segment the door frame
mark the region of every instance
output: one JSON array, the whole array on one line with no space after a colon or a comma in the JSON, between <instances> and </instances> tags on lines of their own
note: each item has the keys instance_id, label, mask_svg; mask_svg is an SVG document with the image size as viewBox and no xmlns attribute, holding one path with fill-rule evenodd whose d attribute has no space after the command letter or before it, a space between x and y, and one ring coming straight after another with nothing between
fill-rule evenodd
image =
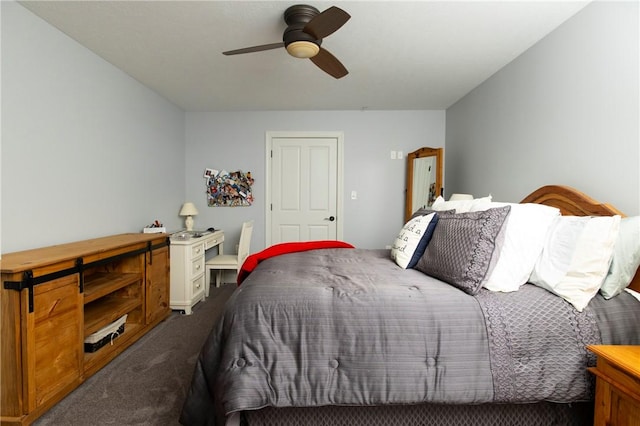
<instances>
[{"instance_id":1,"label":"door frame","mask_svg":"<svg viewBox=\"0 0 640 426\"><path fill-rule=\"evenodd\" d=\"M336 231L338 240L343 240L343 234L344 214L343 210L344 190L344 172L343 157L344 133L339 131L266 131L266 138L265 163L265 239L266 248L272 245L271 225L272 215L271 204L272 206L271 171L272 140L275 138L293 138L300 139L323 138L335 138L337 141L337 145L336 208L336 218L337 216Z\"/></svg>"}]
</instances>

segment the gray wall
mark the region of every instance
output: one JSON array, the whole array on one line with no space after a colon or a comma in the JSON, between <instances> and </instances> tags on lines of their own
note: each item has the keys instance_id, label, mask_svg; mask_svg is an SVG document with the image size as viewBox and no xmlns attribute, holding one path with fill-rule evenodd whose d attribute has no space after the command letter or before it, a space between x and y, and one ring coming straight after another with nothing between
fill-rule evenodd
<instances>
[{"instance_id":1,"label":"gray wall","mask_svg":"<svg viewBox=\"0 0 640 426\"><path fill-rule=\"evenodd\" d=\"M124 232L136 232L157 217L172 231L183 227L177 211L185 200L194 201L200 210L195 227L219 226L227 231L229 250L236 245L241 221L253 217L257 223L252 249L264 247L265 139L266 131L342 131L344 135L344 239L362 248L382 248L393 240L403 219L405 160L390 160L390 150L409 152L422 146L445 147L445 181L447 193L470 192L480 196L491 192L496 199L516 201L543 183L570 184L601 200L612 202L628 214L640 213L640 156L638 121L638 3L593 3L448 110L444 111L349 111L186 113L93 54L13 1L2 1L2 40L1 250L7 252ZM207 167L253 171L255 204L245 208L208 208L202 172ZM358 191L358 201L348 197L352 190Z\"/></svg>"},{"instance_id":2,"label":"gray wall","mask_svg":"<svg viewBox=\"0 0 640 426\"><path fill-rule=\"evenodd\" d=\"M393 242L403 218L406 160L390 160L390 150L407 153L423 146L444 147L445 111L337 111L222 113L185 113L170 103L77 43L15 2L3 1L2 6L2 223L0 235L2 253L125 232L137 232L157 217L171 230L182 229L183 221L177 213L185 200L194 201L201 212L195 219L197 228L213 226L227 230L228 252L238 241L240 223L247 218L257 219L252 249L264 248L265 135L266 131L344 131L344 239L362 247L381 248ZM206 167L251 170L255 178L255 205L245 208L207 208L203 172ZM358 190L358 200L350 200L350 190Z\"/></svg>"},{"instance_id":3,"label":"gray wall","mask_svg":"<svg viewBox=\"0 0 640 426\"><path fill-rule=\"evenodd\" d=\"M317 111L311 112L270 112L187 113L186 162L186 199L194 202L199 211L195 221L195 228L215 227L224 229L229 241L228 247L231 252L238 240L241 222L250 218L256 221L251 251L256 251L265 247L265 152L267 131L342 131L344 135L344 240L362 248L382 248L392 243L403 222L406 160L390 160L390 151L403 151L404 155L423 146L444 147L445 111ZM207 207L205 182L203 175L205 168L251 171L255 181L253 192L256 201L250 207ZM358 200L350 200L351 190L357 190Z\"/></svg>"},{"instance_id":4,"label":"gray wall","mask_svg":"<svg viewBox=\"0 0 640 426\"><path fill-rule=\"evenodd\" d=\"M492 193L495 200L518 201L539 186L558 183L572 186L599 200L611 203L628 215L640 214L640 159L638 63L639 43L638 16L638 2L594 2L447 110L446 141L446 172L447 192L465 192L480 196Z\"/></svg>"},{"instance_id":5,"label":"gray wall","mask_svg":"<svg viewBox=\"0 0 640 426\"><path fill-rule=\"evenodd\" d=\"M15 2L2 1L2 82L2 125L1 192L2 204L1 251L8 252L125 232L140 232L142 227L157 218L174 228L180 226L181 221L177 214L183 199L185 185L184 146L185 121L184 112L49 25Z\"/></svg>"}]
</instances>

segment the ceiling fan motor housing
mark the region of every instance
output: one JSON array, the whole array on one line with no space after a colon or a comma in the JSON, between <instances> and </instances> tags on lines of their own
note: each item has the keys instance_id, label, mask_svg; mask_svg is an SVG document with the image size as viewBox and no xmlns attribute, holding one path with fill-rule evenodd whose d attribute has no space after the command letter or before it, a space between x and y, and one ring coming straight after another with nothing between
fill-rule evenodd
<instances>
[{"instance_id":1,"label":"ceiling fan motor housing","mask_svg":"<svg viewBox=\"0 0 640 426\"><path fill-rule=\"evenodd\" d=\"M306 5L293 5L286 9L284 13L284 17L286 25L299 24L305 24L320 13L319 10L312 6Z\"/></svg>"},{"instance_id":2,"label":"ceiling fan motor housing","mask_svg":"<svg viewBox=\"0 0 640 426\"><path fill-rule=\"evenodd\" d=\"M312 6L306 5L295 5L286 9L284 15L285 22L288 26L283 33L283 41L286 47L295 42L310 42L320 46L322 41L303 31L304 28L308 22L320 13L319 10Z\"/></svg>"}]
</instances>

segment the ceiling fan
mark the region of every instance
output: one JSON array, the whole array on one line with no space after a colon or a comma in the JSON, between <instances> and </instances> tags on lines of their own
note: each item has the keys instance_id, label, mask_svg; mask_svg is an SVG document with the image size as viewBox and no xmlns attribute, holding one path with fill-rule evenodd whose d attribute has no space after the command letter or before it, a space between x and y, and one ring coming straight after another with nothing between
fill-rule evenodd
<instances>
[{"instance_id":1,"label":"ceiling fan","mask_svg":"<svg viewBox=\"0 0 640 426\"><path fill-rule=\"evenodd\" d=\"M284 13L284 19L287 26L283 34L283 41L278 43L272 43L223 52L224 55L234 55L261 51L285 47L289 54L298 58L309 58L316 66L337 79L344 77L348 72L344 65L328 51L321 47L322 40L340 28L350 19L350 15L343 10L335 6L330 7L321 13L315 7L307 5L295 5L286 9Z\"/></svg>"}]
</instances>

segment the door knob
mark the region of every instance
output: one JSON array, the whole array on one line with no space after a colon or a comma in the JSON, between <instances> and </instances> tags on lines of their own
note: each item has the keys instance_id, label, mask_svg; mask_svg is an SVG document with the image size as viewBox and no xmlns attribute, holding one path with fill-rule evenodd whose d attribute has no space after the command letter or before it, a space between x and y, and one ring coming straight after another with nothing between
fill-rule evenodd
<instances>
[{"instance_id":1,"label":"door knob","mask_svg":"<svg viewBox=\"0 0 640 426\"><path fill-rule=\"evenodd\" d=\"M327 218L324 218L324 220L333 221L335 220L335 217L333 216L331 216Z\"/></svg>"}]
</instances>

